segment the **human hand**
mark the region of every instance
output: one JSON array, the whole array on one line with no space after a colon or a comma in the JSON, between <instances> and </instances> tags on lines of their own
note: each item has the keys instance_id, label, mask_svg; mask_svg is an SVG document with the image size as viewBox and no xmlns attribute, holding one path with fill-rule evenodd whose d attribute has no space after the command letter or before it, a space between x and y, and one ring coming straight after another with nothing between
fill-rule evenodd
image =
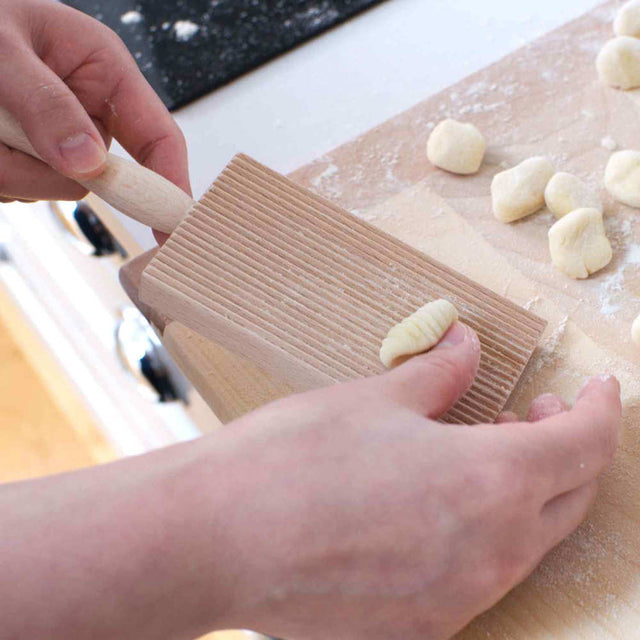
<instances>
[{"instance_id":1,"label":"human hand","mask_svg":"<svg viewBox=\"0 0 640 640\"><path fill-rule=\"evenodd\" d=\"M530 421L460 427L434 422L472 383L480 355L475 333L457 323L436 348L385 375L287 398L248 415L210 436L111 464L39 480L0 486L0 565L0 597L5 615L3 632L10 637L85 638L192 638L214 629L251 628L294 640L445 639L503 596L535 567L543 555L576 527L583 518L596 492L596 477L610 463L616 444L621 412L618 383L612 378L590 380L570 411L555 396L542 396L532 404Z\"/></svg>"},{"instance_id":2,"label":"human hand","mask_svg":"<svg viewBox=\"0 0 640 640\"><path fill-rule=\"evenodd\" d=\"M162 175L190 194L186 147L183 135L169 113L144 78L122 42L115 33L89 16L52 0L0 0L0 12L3 18L0 28L0 71L4 80L0 85L0 104L17 118L43 162L0 144L0 194L2 201L52 199L76 200L84 197L87 191L73 180L96 177L104 168L107 150L113 136L139 162Z\"/></svg>"},{"instance_id":3,"label":"human hand","mask_svg":"<svg viewBox=\"0 0 640 640\"><path fill-rule=\"evenodd\" d=\"M532 404L528 422L458 427L435 422L471 384L479 360L479 346L475 334L458 323L435 349L382 376L288 398L237 421L219 435L228 443L233 478L243 478L224 519L234 565L234 600L217 626L253 628L275 636L307 640L342 637L350 640L448 638L493 604L528 575L548 551L580 524L596 494L596 478L613 458L621 417L618 382L612 377L588 381L571 411L555 396L544 395Z\"/></svg>"}]
</instances>

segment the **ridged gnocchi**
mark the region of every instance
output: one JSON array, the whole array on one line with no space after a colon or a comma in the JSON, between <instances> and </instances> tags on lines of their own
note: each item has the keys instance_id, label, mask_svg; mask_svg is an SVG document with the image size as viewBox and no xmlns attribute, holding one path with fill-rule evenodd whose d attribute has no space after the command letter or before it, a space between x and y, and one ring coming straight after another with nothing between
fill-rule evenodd
<instances>
[{"instance_id":1,"label":"ridged gnocchi","mask_svg":"<svg viewBox=\"0 0 640 640\"><path fill-rule=\"evenodd\" d=\"M439 299L428 303L390 329L382 344L380 351L380 360L387 367L392 367L399 358L424 352L436 345L451 326L458 318L458 313L456 307L448 301L443 299Z\"/></svg>"}]
</instances>

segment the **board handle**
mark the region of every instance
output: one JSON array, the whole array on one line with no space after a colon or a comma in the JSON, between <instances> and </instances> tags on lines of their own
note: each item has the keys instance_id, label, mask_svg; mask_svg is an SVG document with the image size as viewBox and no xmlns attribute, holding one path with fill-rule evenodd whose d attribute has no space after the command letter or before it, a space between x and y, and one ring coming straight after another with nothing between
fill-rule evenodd
<instances>
[{"instance_id":1,"label":"board handle","mask_svg":"<svg viewBox=\"0 0 640 640\"><path fill-rule=\"evenodd\" d=\"M170 234L195 203L191 197L165 178L139 164L119 157L109 153L105 170L98 177L80 182L83 186L126 215L157 230ZM10 147L40 159L17 120L5 110L0 107L0 140Z\"/></svg>"}]
</instances>

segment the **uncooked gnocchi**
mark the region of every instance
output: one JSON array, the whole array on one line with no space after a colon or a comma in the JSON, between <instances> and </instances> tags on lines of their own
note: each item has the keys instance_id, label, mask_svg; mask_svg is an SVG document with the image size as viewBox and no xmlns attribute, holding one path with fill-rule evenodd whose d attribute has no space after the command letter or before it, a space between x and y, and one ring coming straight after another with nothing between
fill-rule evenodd
<instances>
[{"instance_id":1,"label":"uncooked gnocchi","mask_svg":"<svg viewBox=\"0 0 640 640\"><path fill-rule=\"evenodd\" d=\"M605 233L602 214L598 209L582 208L574 211L559 219L548 232L550 253L553 264L561 271L572 278L583 279L603 268L609 263L612 257L612 250L611 245Z\"/></svg>"},{"instance_id":2,"label":"uncooked gnocchi","mask_svg":"<svg viewBox=\"0 0 640 640\"><path fill-rule=\"evenodd\" d=\"M621 7L616 16L614 23L614 31L617 36L630 36L636 38L640 38L640 0L632 0Z\"/></svg>"},{"instance_id":3,"label":"uncooked gnocchi","mask_svg":"<svg viewBox=\"0 0 640 640\"><path fill-rule=\"evenodd\" d=\"M448 301L443 299L439 299L428 303L390 329L382 344L380 351L380 360L387 367L393 366L399 358L424 352L436 345L451 326L458 318L458 313L456 307Z\"/></svg>"},{"instance_id":4,"label":"uncooked gnocchi","mask_svg":"<svg viewBox=\"0 0 640 640\"><path fill-rule=\"evenodd\" d=\"M608 192L618 201L632 207L640 208L640 151L626 150L614 153L609 160L605 172L605 186Z\"/></svg>"},{"instance_id":5,"label":"uncooked gnocchi","mask_svg":"<svg viewBox=\"0 0 640 640\"><path fill-rule=\"evenodd\" d=\"M571 174L563 172L559 172L552 177L547 186L545 192L545 202L550 211L554 214L556 218L560 218L577 209L582 208L595 208L602 212L602 204L598 194L585 183L577 177Z\"/></svg>"},{"instance_id":6,"label":"uncooked gnocchi","mask_svg":"<svg viewBox=\"0 0 640 640\"><path fill-rule=\"evenodd\" d=\"M498 173L493 179L491 186L492 202L494 215L499 220L506 223L515 221L531 214L542 208L545 202L545 189L554 172L553 166L548 159L541 157L534 157L526 160L511 169Z\"/></svg>"},{"instance_id":7,"label":"uncooked gnocchi","mask_svg":"<svg viewBox=\"0 0 640 640\"><path fill-rule=\"evenodd\" d=\"M456 174L467 175L475 173L479 170L484 156L486 146L484 138L478 129L472 124L459 122L451 119L447 119L439 123L432 132L427 142L427 156L430 162L440 168Z\"/></svg>"},{"instance_id":8,"label":"uncooked gnocchi","mask_svg":"<svg viewBox=\"0 0 640 640\"><path fill-rule=\"evenodd\" d=\"M627 36L619 36L606 43L597 57L596 66L601 79L610 86L626 90L632 89L640 86L640 40Z\"/></svg>"}]
</instances>

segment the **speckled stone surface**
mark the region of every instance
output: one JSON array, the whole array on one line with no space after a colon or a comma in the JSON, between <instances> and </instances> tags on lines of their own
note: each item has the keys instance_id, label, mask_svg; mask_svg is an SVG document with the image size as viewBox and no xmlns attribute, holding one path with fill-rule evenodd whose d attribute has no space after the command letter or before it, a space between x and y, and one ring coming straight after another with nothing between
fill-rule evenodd
<instances>
[{"instance_id":1,"label":"speckled stone surface","mask_svg":"<svg viewBox=\"0 0 640 640\"><path fill-rule=\"evenodd\" d=\"M146 77L169 108L176 109L226 83L266 61L341 22L358 12L382 1L381 0L65 0L64 2L97 18L117 32L133 54Z\"/></svg>"}]
</instances>

